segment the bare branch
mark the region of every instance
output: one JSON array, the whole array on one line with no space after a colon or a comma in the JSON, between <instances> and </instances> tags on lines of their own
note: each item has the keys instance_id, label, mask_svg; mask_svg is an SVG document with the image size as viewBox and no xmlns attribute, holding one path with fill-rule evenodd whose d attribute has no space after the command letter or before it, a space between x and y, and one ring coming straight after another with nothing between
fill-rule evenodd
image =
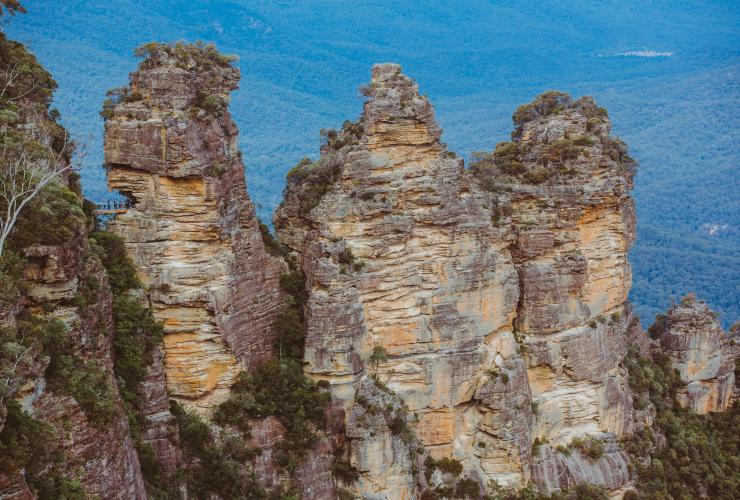
<instances>
[{"instance_id":1,"label":"bare branch","mask_svg":"<svg viewBox=\"0 0 740 500\"><path fill-rule=\"evenodd\" d=\"M55 150L50 147L51 134L44 122L37 122L32 125L19 144L12 146L6 144L0 151L0 256L2 256L5 245L23 209L50 183L64 173L73 169L73 165L67 162L67 157L72 153L73 145L65 133L63 145ZM40 157L29 152L38 148L39 144L47 145L46 154Z\"/></svg>"}]
</instances>

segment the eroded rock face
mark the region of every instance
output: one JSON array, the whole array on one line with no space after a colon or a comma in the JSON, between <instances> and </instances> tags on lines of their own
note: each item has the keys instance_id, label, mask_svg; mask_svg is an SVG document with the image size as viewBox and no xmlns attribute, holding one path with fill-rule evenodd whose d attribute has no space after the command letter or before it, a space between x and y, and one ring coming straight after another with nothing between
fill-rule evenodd
<instances>
[{"instance_id":1,"label":"eroded rock face","mask_svg":"<svg viewBox=\"0 0 740 500\"><path fill-rule=\"evenodd\" d=\"M634 165L622 143L610 136L610 123L605 111L587 97L575 101L565 94L550 92L521 107L513 117L517 127L512 136L513 142L499 144L493 154L473 167L474 176L498 199L499 211L510 216L516 238L511 248L519 279L520 297L514 326L525 347L530 388L537 410L533 433L556 443L566 443L576 435L606 431L621 434L629 424L631 409L625 371L618 366L626 352L630 313L626 303L632 276L626 254L634 239L635 218L633 202L629 195Z\"/></svg>"},{"instance_id":2,"label":"eroded rock face","mask_svg":"<svg viewBox=\"0 0 740 500\"><path fill-rule=\"evenodd\" d=\"M680 303L669 310L667 317L667 327L660 337L661 351L670 357L673 367L679 371L681 379L686 385L679 393L678 398L681 405L701 414L726 410L731 405L735 382L734 370L735 362L735 348L731 340L722 329L716 317L706 304L689 295L683 298Z\"/></svg>"},{"instance_id":3,"label":"eroded rock face","mask_svg":"<svg viewBox=\"0 0 740 500\"><path fill-rule=\"evenodd\" d=\"M431 106L397 64L375 65L361 119L328 136L319 161L300 163L289 175L285 198L274 219L279 238L299 256L308 287L306 356L308 374L331 381L334 397L344 402L355 463L362 474L360 492L392 498L412 494L424 485L414 484L404 451L364 414L356 393L370 374L386 382L419 418L411 427L432 456L460 459L466 475L484 484L523 485L533 476L531 448L534 437L567 444L573 436L609 431L618 435L628 429L633 414L625 371L619 365L626 351L629 325L633 323L627 303L631 276L626 254L634 238L634 209L629 194L633 166L623 145L609 136L610 125L605 113L588 98L577 101L561 95L551 110L536 101L518 117L514 141L503 156L500 151L469 171L442 144ZM358 414L367 420L372 432L359 432ZM372 352L381 347L388 357L373 363ZM550 150L552 144L570 149L564 152Z\"/></svg>"},{"instance_id":4,"label":"eroded rock face","mask_svg":"<svg viewBox=\"0 0 740 500\"><path fill-rule=\"evenodd\" d=\"M75 237L67 243L57 246L32 246L24 251L32 257L24 275L30 294L27 307L36 312L44 311L45 317L62 321L77 355L84 360L95 365L106 376L115 412L110 423L93 422L72 396L56 393L48 388L44 376L49 360L46 356L27 376L28 382L16 395L24 410L36 419L52 426L58 439L57 447L63 458L60 474L68 478L78 478L86 494L103 498L147 498L138 457L130 436L128 422L123 410L113 371L112 349L113 325L111 308L112 298L105 272L99 260L93 255L87 240L86 231L81 227ZM91 303L76 306L74 299L85 290L97 290Z\"/></svg>"},{"instance_id":5,"label":"eroded rock face","mask_svg":"<svg viewBox=\"0 0 740 500\"><path fill-rule=\"evenodd\" d=\"M419 420L412 426L432 456L459 456L472 469L480 469L487 458L468 453L481 429L467 421L481 421L489 412L475 395L479 384L487 382L485 371L497 363L515 362L511 327L518 295L517 276L507 247L509 232L491 227L490 214L476 199L481 196L468 179L461 161L446 151L429 102L418 94L418 88L395 64L375 65L364 111L358 123L349 124L325 146L320 163L304 169L332 173L335 180L314 207L299 207L308 185L316 180L302 181L301 166L289 179L285 202L278 211L274 221L280 238L300 254L310 293L307 309L306 372L331 382L334 394L349 409L354 401L356 384L370 373L367 361L376 346L388 352L388 360L377 365L377 376L399 395ZM370 490L382 492L387 463L368 450L355 452ZM394 476L393 491L411 494L408 464ZM377 435L373 439L395 457L392 463L401 463L392 442Z\"/></svg>"},{"instance_id":6,"label":"eroded rock face","mask_svg":"<svg viewBox=\"0 0 740 500\"><path fill-rule=\"evenodd\" d=\"M163 50L152 50L131 78L130 95L111 109L106 125L105 150L109 186L127 195L133 206L109 225L111 230L123 238L144 283L148 286L155 317L165 325L164 364L168 395L204 412L225 398L238 372L271 358L273 338L271 328L279 302L279 262L265 252L252 203L247 196L243 165L237 147L237 129L226 108L230 92L237 87L240 72L219 56L205 63L195 54L176 54Z\"/></svg>"},{"instance_id":7,"label":"eroded rock face","mask_svg":"<svg viewBox=\"0 0 740 500\"><path fill-rule=\"evenodd\" d=\"M630 458L620 447L613 435L605 435L604 440L604 450L601 456L592 458L581 453L578 449L570 448L559 451L548 445L541 446L535 455L533 462L533 480L544 494L549 494L555 491L571 488L581 483L603 485L608 491L617 492L631 482Z\"/></svg>"}]
</instances>

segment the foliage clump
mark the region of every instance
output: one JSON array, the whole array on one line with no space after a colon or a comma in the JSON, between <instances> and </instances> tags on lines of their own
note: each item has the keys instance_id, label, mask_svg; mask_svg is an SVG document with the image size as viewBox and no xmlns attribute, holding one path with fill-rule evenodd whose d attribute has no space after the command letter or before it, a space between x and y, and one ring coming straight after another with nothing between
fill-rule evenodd
<instances>
[{"instance_id":1,"label":"foliage clump","mask_svg":"<svg viewBox=\"0 0 740 500\"><path fill-rule=\"evenodd\" d=\"M315 443L317 438L316 429L324 426L324 410L330 400L329 393L319 388L316 382L306 377L299 362L292 360L272 360L260 366L251 374L241 373L236 383L232 386L230 398L219 406L214 416L214 420L221 425L232 425L248 435L249 430L247 420L275 416L286 429L285 437L278 447L278 463L289 470L295 467Z\"/></svg>"},{"instance_id":2,"label":"foliage clump","mask_svg":"<svg viewBox=\"0 0 740 500\"><path fill-rule=\"evenodd\" d=\"M40 191L38 195L31 200L20 214L7 245L8 249L19 252L23 249L33 245L47 245L52 246L64 244L74 238L85 225L86 219L80 198L67 187L57 182L52 182Z\"/></svg>"},{"instance_id":3,"label":"foliage clump","mask_svg":"<svg viewBox=\"0 0 740 500\"><path fill-rule=\"evenodd\" d=\"M593 436L589 435L585 437L577 437L573 438L569 446L571 448L578 449L581 454L591 460L597 460L603 456L604 452L604 442Z\"/></svg>"},{"instance_id":4,"label":"foliage clump","mask_svg":"<svg viewBox=\"0 0 740 500\"><path fill-rule=\"evenodd\" d=\"M341 172L345 148L356 146L360 141L364 132L362 122L345 121L341 130L322 129L321 134L323 141L321 148L321 156L316 162L308 158L304 158L288 172L286 190L291 193L298 202L301 213L307 214L318 205L322 198L337 181Z\"/></svg>"},{"instance_id":5,"label":"foliage clump","mask_svg":"<svg viewBox=\"0 0 740 500\"><path fill-rule=\"evenodd\" d=\"M259 452L247 446L243 439L238 435L223 433L219 436L214 434L210 427L195 413L184 409L177 402L171 401L171 410L178 426L184 459L190 465L184 472L188 492L195 498L210 498L215 495L221 498L237 498L247 500L266 499L267 495L252 473L245 468L244 464L253 459Z\"/></svg>"},{"instance_id":6,"label":"foliage clump","mask_svg":"<svg viewBox=\"0 0 740 500\"><path fill-rule=\"evenodd\" d=\"M273 256L282 258L287 260L289 257L290 251L288 247L277 240L270 232L268 226L260 222L259 227L263 243L268 254Z\"/></svg>"},{"instance_id":7,"label":"foliage clump","mask_svg":"<svg viewBox=\"0 0 740 500\"><path fill-rule=\"evenodd\" d=\"M738 498L740 494L740 417L740 408L737 401L728 411L703 415L698 415L679 406L676 400L677 390L683 386L679 374L672 367L669 359L663 355L656 355L654 360L643 358L633 349L628 354L624 362L629 372L630 387L635 394L636 406L641 408L651 403L656 408L657 414L652 429L646 428L623 441L623 446L632 456L637 473L639 498L661 499L682 498ZM664 438L659 442L658 435Z\"/></svg>"},{"instance_id":8,"label":"foliage clump","mask_svg":"<svg viewBox=\"0 0 740 500\"><path fill-rule=\"evenodd\" d=\"M214 44L200 41L189 43L180 41L172 43L151 42L137 47L134 51L134 55L145 59L143 67L154 67L164 59L174 59L177 66L183 69L195 69L199 71L207 70L216 67L228 68L239 58L235 55L227 55L220 53Z\"/></svg>"},{"instance_id":9,"label":"foliage clump","mask_svg":"<svg viewBox=\"0 0 740 500\"><path fill-rule=\"evenodd\" d=\"M57 84L50 74L26 48L22 43L8 39L4 33L0 32L0 85L0 107L13 112L19 113L23 111L18 105L22 104L27 105L32 103L40 109L46 110L51 102L53 92L56 88Z\"/></svg>"}]
</instances>

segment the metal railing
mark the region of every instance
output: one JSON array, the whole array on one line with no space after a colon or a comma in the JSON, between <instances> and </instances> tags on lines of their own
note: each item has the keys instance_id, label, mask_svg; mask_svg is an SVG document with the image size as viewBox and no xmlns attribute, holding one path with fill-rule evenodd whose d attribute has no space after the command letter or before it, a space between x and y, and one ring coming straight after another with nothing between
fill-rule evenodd
<instances>
[{"instance_id":1,"label":"metal railing","mask_svg":"<svg viewBox=\"0 0 740 500\"><path fill-rule=\"evenodd\" d=\"M106 201L95 203L96 207L94 211L95 215L109 214L113 214L126 213L128 209L132 207L132 203L128 200L106 200Z\"/></svg>"}]
</instances>

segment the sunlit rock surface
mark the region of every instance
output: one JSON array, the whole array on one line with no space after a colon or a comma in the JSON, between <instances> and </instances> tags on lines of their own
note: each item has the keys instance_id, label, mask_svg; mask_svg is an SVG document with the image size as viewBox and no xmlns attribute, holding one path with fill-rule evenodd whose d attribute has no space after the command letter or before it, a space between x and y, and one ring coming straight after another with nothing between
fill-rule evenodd
<instances>
[{"instance_id":1,"label":"sunlit rock surface","mask_svg":"<svg viewBox=\"0 0 740 500\"><path fill-rule=\"evenodd\" d=\"M105 150L109 187L126 195L133 204L126 214L118 215L109 228L123 238L149 293L156 318L165 324L164 367L169 395L204 412L226 398L237 373L270 358L273 340L271 327L279 302L279 263L265 252L253 206L246 192L244 169L237 147L237 129L226 108L230 92L236 89L240 73L225 60L215 60L207 64L189 57L175 57L165 51L154 51L144 60L137 71L131 74L130 94L114 107L106 123Z\"/></svg>"}]
</instances>

